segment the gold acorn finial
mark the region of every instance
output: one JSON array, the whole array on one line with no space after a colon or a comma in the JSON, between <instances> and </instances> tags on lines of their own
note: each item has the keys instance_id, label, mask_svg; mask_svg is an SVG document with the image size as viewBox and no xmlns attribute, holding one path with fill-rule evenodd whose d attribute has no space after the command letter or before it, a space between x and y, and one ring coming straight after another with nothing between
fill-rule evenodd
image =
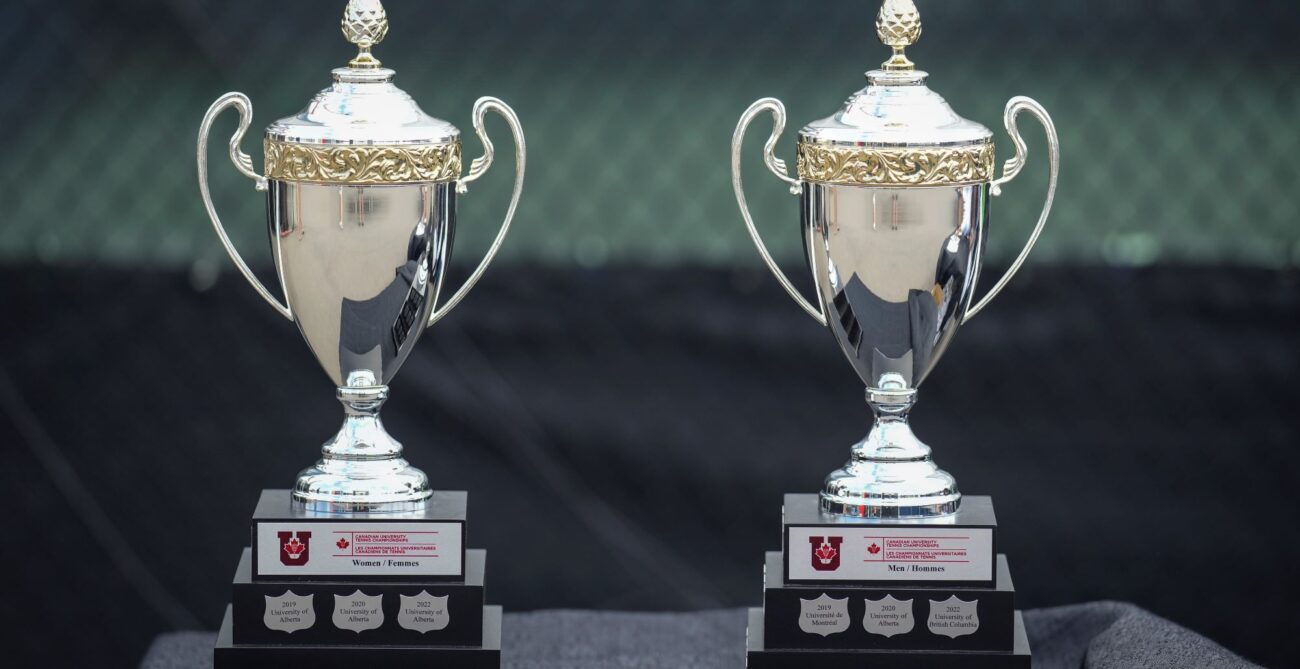
<instances>
[{"instance_id":1,"label":"gold acorn finial","mask_svg":"<svg viewBox=\"0 0 1300 669\"><path fill-rule=\"evenodd\" d=\"M383 40L388 32L388 23L385 10L379 0L349 0L341 22L342 31L348 41L358 46L359 50L358 55L349 62L349 66L355 69L377 69L382 65L370 52L371 48Z\"/></svg>"},{"instance_id":2,"label":"gold acorn finial","mask_svg":"<svg viewBox=\"0 0 1300 669\"><path fill-rule=\"evenodd\" d=\"M922 27L918 11L913 0L885 0L876 20L877 35L882 43L893 48L893 56L881 66L887 71L912 71L915 67L913 62L904 55L905 48L915 43L921 35Z\"/></svg>"}]
</instances>

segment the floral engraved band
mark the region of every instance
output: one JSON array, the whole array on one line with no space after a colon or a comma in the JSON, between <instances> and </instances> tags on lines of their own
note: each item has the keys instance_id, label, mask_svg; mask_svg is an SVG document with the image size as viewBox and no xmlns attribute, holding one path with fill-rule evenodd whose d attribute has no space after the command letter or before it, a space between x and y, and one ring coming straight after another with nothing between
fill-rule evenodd
<instances>
[{"instance_id":1,"label":"floral engraved band","mask_svg":"<svg viewBox=\"0 0 1300 669\"><path fill-rule=\"evenodd\" d=\"M992 181L995 148L991 142L957 147L879 148L845 146L800 142L798 146L797 168L799 179L812 182L842 185L884 185L917 186L971 184Z\"/></svg>"},{"instance_id":2,"label":"floral engraved band","mask_svg":"<svg viewBox=\"0 0 1300 669\"><path fill-rule=\"evenodd\" d=\"M281 142L268 139L264 142L267 179L287 181L340 184L392 184L426 182L446 182L459 180L461 171L461 146L458 141L434 145L393 146L379 145L306 145Z\"/></svg>"}]
</instances>

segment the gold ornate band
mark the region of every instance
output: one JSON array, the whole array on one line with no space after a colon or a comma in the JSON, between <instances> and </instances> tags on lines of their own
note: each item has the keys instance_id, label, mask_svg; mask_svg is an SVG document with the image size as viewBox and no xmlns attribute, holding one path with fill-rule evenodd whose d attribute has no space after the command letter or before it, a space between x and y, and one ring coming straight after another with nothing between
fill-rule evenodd
<instances>
[{"instance_id":1,"label":"gold ornate band","mask_svg":"<svg viewBox=\"0 0 1300 669\"><path fill-rule=\"evenodd\" d=\"M962 185L991 181L993 173L994 149L992 142L958 147L888 148L854 147L800 142L798 146L797 167L799 179L812 182L841 185L888 186Z\"/></svg>"},{"instance_id":2,"label":"gold ornate band","mask_svg":"<svg viewBox=\"0 0 1300 669\"><path fill-rule=\"evenodd\" d=\"M461 144L457 141L445 144L413 146L371 145L305 145L282 142L267 139L264 143L267 178L276 180L336 184L391 184L429 182L447 182L459 180L461 172Z\"/></svg>"}]
</instances>

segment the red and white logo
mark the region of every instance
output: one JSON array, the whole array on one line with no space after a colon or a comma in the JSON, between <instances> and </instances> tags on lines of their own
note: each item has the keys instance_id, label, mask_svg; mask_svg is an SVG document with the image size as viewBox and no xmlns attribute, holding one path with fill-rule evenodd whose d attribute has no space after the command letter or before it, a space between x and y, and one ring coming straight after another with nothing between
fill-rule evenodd
<instances>
[{"instance_id":1,"label":"red and white logo","mask_svg":"<svg viewBox=\"0 0 1300 669\"><path fill-rule=\"evenodd\" d=\"M298 532L282 531L277 533L281 548L280 553L280 560L283 565L293 567L306 565L309 559L309 544L312 532Z\"/></svg>"},{"instance_id":2,"label":"red and white logo","mask_svg":"<svg viewBox=\"0 0 1300 669\"><path fill-rule=\"evenodd\" d=\"M836 571L840 565L840 547L844 538L835 536L810 536L809 541L811 549L811 566L818 571Z\"/></svg>"},{"instance_id":3,"label":"red and white logo","mask_svg":"<svg viewBox=\"0 0 1300 669\"><path fill-rule=\"evenodd\" d=\"M873 542L870 546L868 546L867 550L872 556L879 554L882 548L877 544Z\"/></svg>"}]
</instances>

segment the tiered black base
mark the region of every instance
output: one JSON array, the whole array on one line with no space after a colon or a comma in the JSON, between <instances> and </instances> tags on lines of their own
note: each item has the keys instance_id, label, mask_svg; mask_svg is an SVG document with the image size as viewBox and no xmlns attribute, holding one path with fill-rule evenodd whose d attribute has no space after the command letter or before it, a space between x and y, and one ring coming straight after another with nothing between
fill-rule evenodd
<instances>
[{"instance_id":1,"label":"tiered black base","mask_svg":"<svg viewBox=\"0 0 1300 669\"><path fill-rule=\"evenodd\" d=\"M845 586L817 587L784 584L780 576L781 553L769 552L767 556L764 597L764 609L767 621L762 640L765 647L797 649L915 649L1004 651L1013 645L1014 588L1005 555L998 555L998 587L993 589L975 588L896 586Z\"/></svg>"},{"instance_id":2,"label":"tiered black base","mask_svg":"<svg viewBox=\"0 0 1300 669\"><path fill-rule=\"evenodd\" d=\"M309 581L282 581L252 580L250 576L250 551L246 548L233 582L233 616L232 641L237 644L281 644L291 641L296 644L346 645L434 645L477 646L483 640L482 617L486 550L466 551L466 581L457 583ZM375 602L380 610L371 620L355 621L352 628L341 628L333 619L338 604L346 600ZM310 603L312 625L303 624L301 605ZM267 620L267 616L286 615L300 616L298 620Z\"/></svg>"},{"instance_id":3,"label":"tiered black base","mask_svg":"<svg viewBox=\"0 0 1300 669\"><path fill-rule=\"evenodd\" d=\"M395 667L498 668L500 663L501 608L485 606L486 551L464 549L466 494L438 492L417 512L391 514L331 514L306 511L291 502L288 491L264 491L252 521L252 547L244 550L232 584L232 606L228 607L214 652L214 669L299 666L322 667Z\"/></svg>"},{"instance_id":4,"label":"tiered black base","mask_svg":"<svg viewBox=\"0 0 1300 669\"><path fill-rule=\"evenodd\" d=\"M764 667L870 668L945 667L1030 667L1030 652L1019 613L1015 609L1015 593L1006 556L996 553L996 523L991 498L967 496L957 514L945 518L917 520L845 518L821 513L816 495L787 495L784 504L783 551L766 554L763 609L751 609L748 630L748 666L753 669Z\"/></svg>"},{"instance_id":5,"label":"tiered black base","mask_svg":"<svg viewBox=\"0 0 1300 669\"><path fill-rule=\"evenodd\" d=\"M314 669L357 669L365 667L383 667L387 669L499 669L501 659L501 607L487 605L483 610L482 621L483 639L480 647L427 646L319 645L235 645L232 640L232 610L227 608L214 651L214 669L284 669L288 667L310 667Z\"/></svg>"},{"instance_id":6,"label":"tiered black base","mask_svg":"<svg viewBox=\"0 0 1300 669\"><path fill-rule=\"evenodd\" d=\"M764 625L763 609L750 609L747 633L747 669L1031 669L1030 649L1020 613L1016 612L1013 619L1014 643L1010 652L918 650L828 650L768 649L763 645Z\"/></svg>"}]
</instances>

